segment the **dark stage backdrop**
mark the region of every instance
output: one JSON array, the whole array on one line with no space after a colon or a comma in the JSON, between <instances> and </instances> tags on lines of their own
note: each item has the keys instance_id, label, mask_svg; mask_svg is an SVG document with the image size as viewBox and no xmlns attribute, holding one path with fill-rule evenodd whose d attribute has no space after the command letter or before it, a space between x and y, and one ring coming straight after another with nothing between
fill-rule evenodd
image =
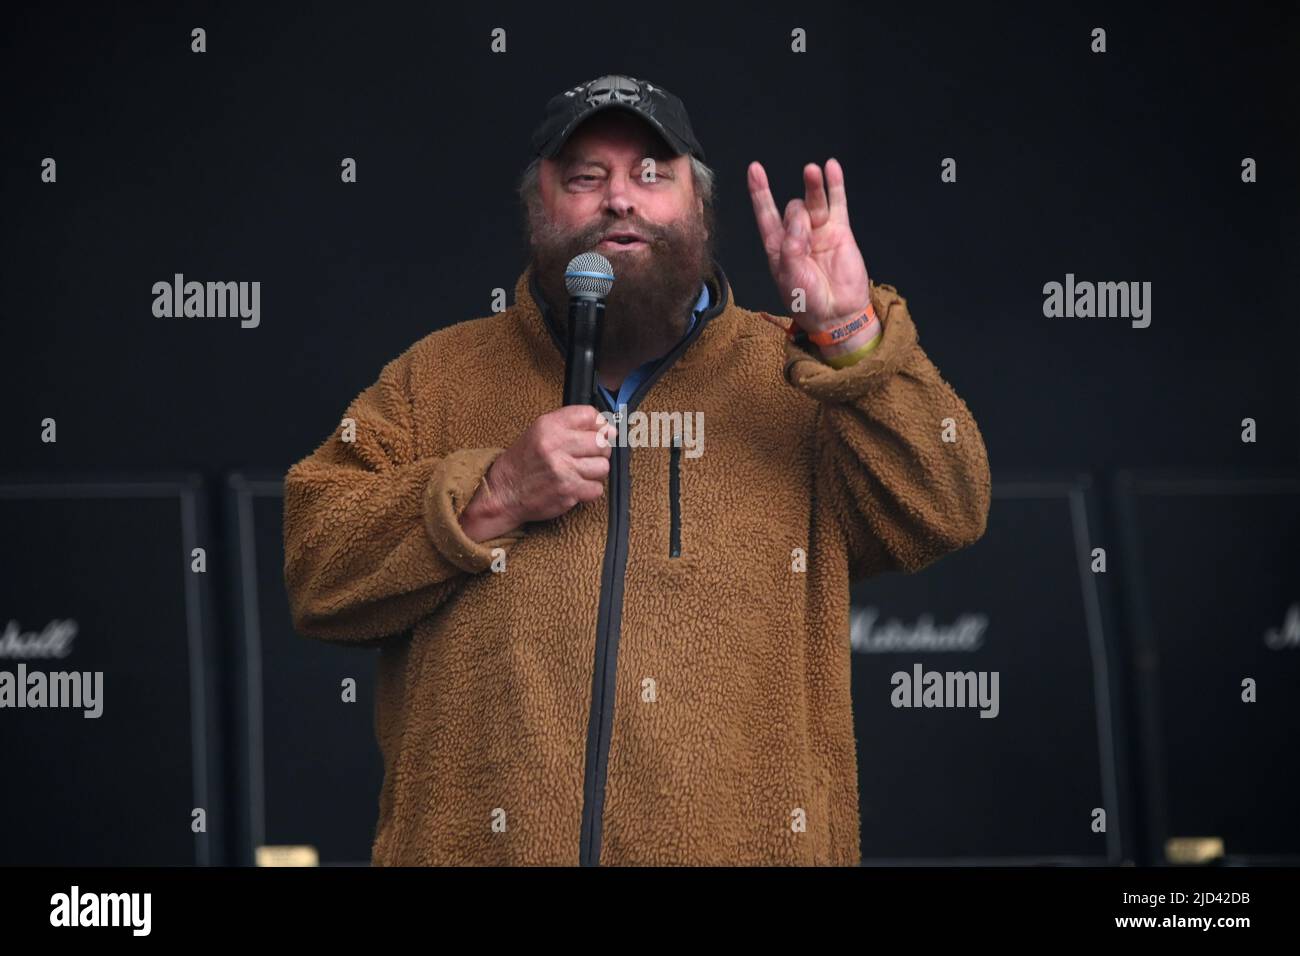
<instances>
[{"instance_id":1,"label":"dark stage backdrop","mask_svg":"<svg viewBox=\"0 0 1300 956\"><path fill-rule=\"evenodd\" d=\"M683 97L719 182L720 258L742 306L785 313L758 241L744 179L749 161L763 162L779 206L801 193L800 167L835 156L845 167L851 222L872 276L906 296L924 349L977 416L996 480L1003 471L1111 474L1126 468L1254 470L1300 463L1294 281L1300 261L1299 109L1300 12L1264 4L907 4L598 5L269 4L67 5L9 8L0 38L4 148L0 152L0 389L7 425L0 468L7 478L194 473L219 492L230 472L279 474L318 445L382 366L432 329L490 313L495 289L511 295L526 256L514 183L528 160L528 137L550 95L606 72L643 76ZM180 273L198 281L260 282L260 320L155 318L152 285ZM1078 281L1151 283L1149 327L1121 318L1046 318L1044 283ZM229 574L213 573L222 726L236 727L239 704L237 589ZM221 493L207 495L212 570L237 566ZM1056 613L1051 589L1022 593L1026 620ZM1099 485L1095 518L1117 538L1109 484ZM224 834L213 859L243 857L239 835ZM240 766L239 734L225 733L224 767ZM191 52L192 29L206 30L206 53ZM357 182L340 181L343 159L356 160ZM42 442L42 420L57 421L57 443ZM791 52L793 30L806 31L807 52ZM1242 442L1242 419L1256 421L1257 441ZM1094 29L1105 29L1106 52L1092 52ZM45 159L55 160L56 182L41 181ZM956 182L941 178L945 159L956 160ZM1254 160L1258 181L1243 182L1244 160ZM491 49L496 29L505 30L505 53ZM25 560L7 550L0 572ZM227 804L241 801L227 772ZM17 612L0 606L0 628Z\"/></svg>"}]
</instances>

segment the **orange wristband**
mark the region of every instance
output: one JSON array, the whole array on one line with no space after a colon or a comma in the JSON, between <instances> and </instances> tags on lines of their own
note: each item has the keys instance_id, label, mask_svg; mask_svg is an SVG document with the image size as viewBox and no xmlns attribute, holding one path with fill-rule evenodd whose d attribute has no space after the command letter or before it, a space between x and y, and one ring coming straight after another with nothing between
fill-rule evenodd
<instances>
[{"instance_id":1,"label":"orange wristband","mask_svg":"<svg viewBox=\"0 0 1300 956\"><path fill-rule=\"evenodd\" d=\"M815 344L821 346L827 346L834 345L867 328L878 320L872 306L869 302L864 312L847 322L833 328L812 333L808 333L808 339ZM792 339L798 334L799 327L797 323L793 322L787 330L788 337Z\"/></svg>"}]
</instances>

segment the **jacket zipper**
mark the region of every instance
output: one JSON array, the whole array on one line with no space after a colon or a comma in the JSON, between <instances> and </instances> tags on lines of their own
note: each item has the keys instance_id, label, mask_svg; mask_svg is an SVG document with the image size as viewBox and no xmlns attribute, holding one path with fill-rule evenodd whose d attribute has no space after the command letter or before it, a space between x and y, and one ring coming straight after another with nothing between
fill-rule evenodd
<instances>
[{"instance_id":1,"label":"jacket zipper","mask_svg":"<svg viewBox=\"0 0 1300 956\"><path fill-rule=\"evenodd\" d=\"M601 587L584 776L579 858L582 866L598 866L601 844L605 792L616 683L618 642L621 636L622 591L626 560L627 535L625 525L629 509L630 473L629 451L615 444L611 451L609 519ZM609 408L602 394L599 404Z\"/></svg>"},{"instance_id":2,"label":"jacket zipper","mask_svg":"<svg viewBox=\"0 0 1300 956\"><path fill-rule=\"evenodd\" d=\"M681 553L680 530L680 473L681 435L675 433L670 451L669 484L670 510L670 533L669 558L679 558Z\"/></svg>"},{"instance_id":3,"label":"jacket zipper","mask_svg":"<svg viewBox=\"0 0 1300 956\"><path fill-rule=\"evenodd\" d=\"M583 800L578 860L581 866L599 866L610 739L612 733L618 646L621 630L624 579L627 556L627 528L630 505L630 450L614 444L611 450L609 513L606 548L603 560L590 711L584 771ZM691 333L673 349L631 395L623 412L630 414L657 380L674 365L678 357L699 337L710 319L726 308L727 280L720 267L714 265L719 297L700 317ZM534 275L530 282L530 292L559 351L564 355L563 341L552 322ZM591 405L616 413L597 388L593 390Z\"/></svg>"}]
</instances>

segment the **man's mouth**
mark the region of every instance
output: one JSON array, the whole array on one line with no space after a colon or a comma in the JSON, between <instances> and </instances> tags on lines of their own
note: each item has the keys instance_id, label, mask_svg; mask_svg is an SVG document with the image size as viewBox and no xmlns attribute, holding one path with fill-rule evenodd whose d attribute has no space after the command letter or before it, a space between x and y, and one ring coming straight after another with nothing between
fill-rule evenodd
<instances>
[{"instance_id":1,"label":"man's mouth","mask_svg":"<svg viewBox=\"0 0 1300 956\"><path fill-rule=\"evenodd\" d=\"M649 244L638 235L631 233L610 233L599 244L600 249L612 249L645 247Z\"/></svg>"}]
</instances>

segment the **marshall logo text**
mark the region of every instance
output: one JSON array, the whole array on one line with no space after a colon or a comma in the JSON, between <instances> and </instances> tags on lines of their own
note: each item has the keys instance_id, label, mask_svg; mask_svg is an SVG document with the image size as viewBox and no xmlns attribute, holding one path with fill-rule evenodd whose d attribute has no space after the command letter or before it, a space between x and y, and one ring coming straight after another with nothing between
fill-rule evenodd
<instances>
[{"instance_id":1,"label":"marshall logo text","mask_svg":"<svg viewBox=\"0 0 1300 956\"><path fill-rule=\"evenodd\" d=\"M76 620L51 620L40 633L32 632L22 633L18 621L10 619L0 637L0 658L64 658L71 652L71 644L77 632Z\"/></svg>"}]
</instances>

